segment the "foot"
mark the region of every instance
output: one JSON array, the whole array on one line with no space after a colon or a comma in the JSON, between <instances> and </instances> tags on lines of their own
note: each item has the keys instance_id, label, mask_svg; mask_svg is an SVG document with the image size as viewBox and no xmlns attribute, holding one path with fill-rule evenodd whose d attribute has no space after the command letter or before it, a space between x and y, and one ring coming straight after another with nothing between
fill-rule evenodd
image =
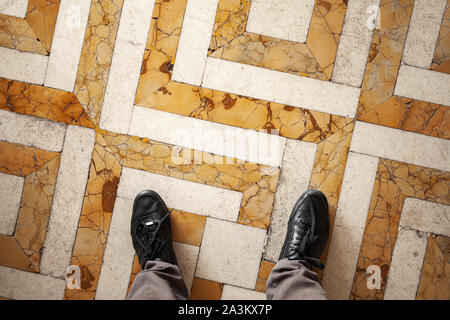
<instances>
[{"instance_id":1,"label":"foot","mask_svg":"<svg viewBox=\"0 0 450 320\"><path fill-rule=\"evenodd\" d=\"M324 266L320 259L329 237L329 218L328 203L326 197L321 191L315 190L308 190L302 194L295 204L289 219L286 238L280 254L279 260L286 258L290 260L303 260L309 263L313 266L322 270Z\"/></svg>"},{"instance_id":2,"label":"foot","mask_svg":"<svg viewBox=\"0 0 450 320\"><path fill-rule=\"evenodd\" d=\"M146 190L139 193L136 197L134 201L131 223L131 233L133 245L139 260L140 264L143 270L147 261L154 260L166 262L177 265L177 260L172 245L171 233L170 214L164 202L157 193L151 190Z\"/></svg>"}]
</instances>

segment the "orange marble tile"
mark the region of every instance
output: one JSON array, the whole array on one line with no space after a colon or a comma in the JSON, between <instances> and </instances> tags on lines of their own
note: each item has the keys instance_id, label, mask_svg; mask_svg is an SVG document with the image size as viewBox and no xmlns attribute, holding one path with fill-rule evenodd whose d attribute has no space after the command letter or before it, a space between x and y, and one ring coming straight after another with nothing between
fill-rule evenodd
<instances>
[{"instance_id":1,"label":"orange marble tile","mask_svg":"<svg viewBox=\"0 0 450 320\"><path fill-rule=\"evenodd\" d=\"M386 126L433 136L450 139L450 108L448 107L421 101L410 99L397 97L393 96L359 118L360 120Z\"/></svg>"},{"instance_id":2,"label":"orange marble tile","mask_svg":"<svg viewBox=\"0 0 450 320\"><path fill-rule=\"evenodd\" d=\"M275 266L275 263L270 262L262 260L260 267L256 284L256 291L262 292L264 293L266 289L266 283L269 277L272 270Z\"/></svg>"},{"instance_id":3,"label":"orange marble tile","mask_svg":"<svg viewBox=\"0 0 450 320\"><path fill-rule=\"evenodd\" d=\"M442 23L435 50L432 64L431 69L442 72L450 73L450 1L448 0Z\"/></svg>"},{"instance_id":4,"label":"orange marble tile","mask_svg":"<svg viewBox=\"0 0 450 320\"><path fill-rule=\"evenodd\" d=\"M450 109L445 106L393 96L397 76L400 65L409 24L413 6L413 0L394 1L390 0L382 0L380 9L381 23L381 29L375 29L362 88L357 114L357 119L363 121L390 127L448 139L450 138ZM444 60L441 64L434 64L434 68L442 73L450 67Z\"/></svg>"},{"instance_id":5,"label":"orange marble tile","mask_svg":"<svg viewBox=\"0 0 450 320\"><path fill-rule=\"evenodd\" d=\"M384 159L380 159L377 172L359 257L351 295L351 299L382 299L389 272L390 263L398 232L398 225L405 197L411 197L446 204L450 204L449 190L450 186L450 173ZM381 289L367 289L367 278L366 269L370 265L380 265L382 278Z\"/></svg>"},{"instance_id":6,"label":"orange marble tile","mask_svg":"<svg viewBox=\"0 0 450 320\"><path fill-rule=\"evenodd\" d=\"M18 50L24 52L29 52L44 55L48 54L44 46L39 40L37 36L33 30L25 19L11 16L4 15L0 15L0 46Z\"/></svg>"},{"instance_id":7,"label":"orange marble tile","mask_svg":"<svg viewBox=\"0 0 450 320\"><path fill-rule=\"evenodd\" d=\"M27 270L30 265L30 261L28 257L20 246L17 242L15 237L10 236L6 236L0 233L0 265L16 269Z\"/></svg>"},{"instance_id":8,"label":"orange marble tile","mask_svg":"<svg viewBox=\"0 0 450 320\"><path fill-rule=\"evenodd\" d=\"M71 93L60 90L26 83L17 81L0 78L0 109L11 111L18 113L41 117L55 121L83 126L93 128L94 126L76 97Z\"/></svg>"},{"instance_id":9,"label":"orange marble tile","mask_svg":"<svg viewBox=\"0 0 450 320\"><path fill-rule=\"evenodd\" d=\"M123 4L123 0L92 0L91 6L77 75L74 91L75 95L89 117L96 126L98 124L110 68L121 12Z\"/></svg>"},{"instance_id":10,"label":"orange marble tile","mask_svg":"<svg viewBox=\"0 0 450 320\"><path fill-rule=\"evenodd\" d=\"M23 162L26 166L22 172L19 168L18 173L23 176L26 173L20 206L14 235L10 236L0 235L0 265L22 270L33 272L39 272L39 265L41 253L45 238L53 197L60 160L60 155L52 153L46 154L42 151L15 145L10 145L6 147L4 142L2 148L9 154L1 154L0 158L6 159L15 172L17 170L11 163L15 157L10 152L18 151L18 155L24 155L17 159ZM33 163L34 159L29 159L34 154L41 155L40 164L41 166L37 168L31 166L39 163ZM43 156L53 156L48 160L42 157ZM32 162L27 164L27 161Z\"/></svg>"},{"instance_id":11,"label":"orange marble tile","mask_svg":"<svg viewBox=\"0 0 450 320\"><path fill-rule=\"evenodd\" d=\"M26 52L48 55L50 51L58 12L59 8L60 0L29 0L26 15L24 19L5 15L0 15L0 46L2 46Z\"/></svg>"},{"instance_id":12,"label":"orange marble tile","mask_svg":"<svg viewBox=\"0 0 450 320\"><path fill-rule=\"evenodd\" d=\"M170 217L172 229L172 240L174 241L192 245L195 246L200 246L202 241L203 233L206 221L206 216L203 216L186 212L179 210L173 209L171 212Z\"/></svg>"},{"instance_id":13,"label":"orange marble tile","mask_svg":"<svg viewBox=\"0 0 450 320\"><path fill-rule=\"evenodd\" d=\"M46 163L59 155L58 153L44 150L36 149L21 145L0 141L0 172L21 176L26 176L43 166Z\"/></svg>"},{"instance_id":14,"label":"orange marble tile","mask_svg":"<svg viewBox=\"0 0 450 320\"><path fill-rule=\"evenodd\" d=\"M206 280L198 278L194 278L193 281L192 288L190 296L190 300L221 300L223 286L222 284L214 281Z\"/></svg>"},{"instance_id":15,"label":"orange marble tile","mask_svg":"<svg viewBox=\"0 0 450 320\"><path fill-rule=\"evenodd\" d=\"M347 125L352 120L345 118L323 113L240 96L171 81L171 74L177 48L186 2L170 0L164 2L158 1L154 11L139 82L135 104L159 110L244 128L260 130L261 129L268 130L277 129L282 136L317 143L332 135ZM230 2L233 6L240 1ZM222 5L229 3L222 1ZM338 9L331 11L338 13Z\"/></svg>"},{"instance_id":16,"label":"orange marble tile","mask_svg":"<svg viewBox=\"0 0 450 320\"><path fill-rule=\"evenodd\" d=\"M218 58L304 76L327 81L330 80L346 10L346 1L338 0L316 1L306 44L299 43L245 32L251 1L241 0L220 0L209 50L209 55Z\"/></svg>"},{"instance_id":17,"label":"orange marble tile","mask_svg":"<svg viewBox=\"0 0 450 320\"><path fill-rule=\"evenodd\" d=\"M59 9L60 0L29 0L27 9L27 13L25 18L29 25L36 35L39 40L42 44L47 52L50 52L51 47L55 28L56 21Z\"/></svg>"},{"instance_id":18,"label":"orange marble tile","mask_svg":"<svg viewBox=\"0 0 450 320\"><path fill-rule=\"evenodd\" d=\"M338 132L319 143L317 149L315 161L313 167L309 188L320 190L326 195L328 201L330 214L330 223L331 227L333 224L341 187L344 174L354 126L354 122L352 122Z\"/></svg>"},{"instance_id":19,"label":"orange marble tile","mask_svg":"<svg viewBox=\"0 0 450 320\"><path fill-rule=\"evenodd\" d=\"M426 252L416 299L421 300L450 300L450 238L432 235L428 237L427 251Z\"/></svg>"}]
</instances>

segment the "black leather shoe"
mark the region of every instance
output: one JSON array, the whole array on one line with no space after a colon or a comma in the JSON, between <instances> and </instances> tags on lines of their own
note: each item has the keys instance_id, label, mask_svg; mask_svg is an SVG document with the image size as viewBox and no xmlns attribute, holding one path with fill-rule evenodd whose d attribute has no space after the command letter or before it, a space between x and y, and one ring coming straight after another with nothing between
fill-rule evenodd
<instances>
[{"instance_id":1,"label":"black leather shoe","mask_svg":"<svg viewBox=\"0 0 450 320\"><path fill-rule=\"evenodd\" d=\"M177 265L177 259L172 247L171 228L169 212L164 202L156 192L151 190L146 190L139 193L136 197L134 201L131 223L131 230L132 242L142 268L143 270L147 261L152 260L162 261Z\"/></svg>"},{"instance_id":2,"label":"black leather shoe","mask_svg":"<svg viewBox=\"0 0 450 320\"><path fill-rule=\"evenodd\" d=\"M286 238L279 257L279 260L286 258L290 260L303 260L311 264L311 268L315 267L322 270L324 266L320 259L329 237L329 216L328 203L326 197L321 191L315 190L308 190L302 194L295 204L289 219Z\"/></svg>"}]
</instances>

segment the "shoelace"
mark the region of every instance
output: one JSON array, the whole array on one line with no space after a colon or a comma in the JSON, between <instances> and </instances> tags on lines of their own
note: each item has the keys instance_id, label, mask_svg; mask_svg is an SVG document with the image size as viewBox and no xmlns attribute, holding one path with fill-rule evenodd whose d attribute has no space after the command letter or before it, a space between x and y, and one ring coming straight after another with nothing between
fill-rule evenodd
<instances>
[{"instance_id":1,"label":"shoelace","mask_svg":"<svg viewBox=\"0 0 450 320\"><path fill-rule=\"evenodd\" d=\"M136 233L138 234L137 239L139 244L145 251L150 259L154 259L158 255L160 251L165 245L165 241L155 237L156 236L163 223L172 211L171 209L160 221L156 221L142 222L138 224Z\"/></svg>"}]
</instances>

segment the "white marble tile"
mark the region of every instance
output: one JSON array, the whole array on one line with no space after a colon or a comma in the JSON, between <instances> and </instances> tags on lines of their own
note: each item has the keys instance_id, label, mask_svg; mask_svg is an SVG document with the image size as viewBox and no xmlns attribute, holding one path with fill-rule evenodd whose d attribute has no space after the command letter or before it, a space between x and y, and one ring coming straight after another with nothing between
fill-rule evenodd
<instances>
[{"instance_id":1,"label":"white marble tile","mask_svg":"<svg viewBox=\"0 0 450 320\"><path fill-rule=\"evenodd\" d=\"M194 276L198 255L199 251L199 247L194 246L177 242L173 242L173 248L175 252L177 258L178 264L188 291L190 293Z\"/></svg>"},{"instance_id":2,"label":"white marble tile","mask_svg":"<svg viewBox=\"0 0 450 320\"><path fill-rule=\"evenodd\" d=\"M3 110L0 110L0 141L5 141L18 144L21 144L41 149L58 152L62 150L63 146L66 129L66 125L40 118L23 115Z\"/></svg>"},{"instance_id":3,"label":"white marble tile","mask_svg":"<svg viewBox=\"0 0 450 320\"><path fill-rule=\"evenodd\" d=\"M295 140L288 140L286 146L282 163L280 176L274 202L274 208L272 213L268 239L265 249L264 259L274 262L278 261L279 254L285 239L288 219L295 203L302 193L308 189L316 152L317 148L316 144Z\"/></svg>"},{"instance_id":4,"label":"white marble tile","mask_svg":"<svg viewBox=\"0 0 450 320\"><path fill-rule=\"evenodd\" d=\"M377 14L377 10L380 6L380 0L348 0L344 22L342 32L341 34L359 38L360 40L364 40L371 39L373 34L373 29L378 27L379 20Z\"/></svg>"},{"instance_id":5,"label":"white marble tile","mask_svg":"<svg viewBox=\"0 0 450 320\"><path fill-rule=\"evenodd\" d=\"M61 300L63 299L66 286L66 281L61 279L54 278L37 273L27 272L0 266L0 296L16 300Z\"/></svg>"},{"instance_id":6,"label":"white marble tile","mask_svg":"<svg viewBox=\"0 0 450 320\"><path fill-rule=\"evenodd\" d=\"M206 64L205 72L202 86L208 88L275 102L292 106L305 108L318 111L349 117L353 117L355 114L361 89L326 81L319 80L248 65L212 58L208 58Z\"/></svg>"},{"instance_id":7,"label":"white marble tile","mask_svg":"<svg viewBox=\"0 0 450 320\"><path fill-rule=\"evenodd\" d=\"M206 279L228 284L236 285L250 289L254 289L256 285L264 242L266 234L266 230L211 218L207 218L195 276Z\"/></svg>"},{"instance_id":8,"label":"white marble tile","mask_svg":"<svg viewBox=\"0 0 450 320\"><path fill-rule=\"evenodd\" d=\"M450 162L447 160L450 159L450 141L434 137L376 125L362 122L357 122L354 129L350 150L356 152L393 160L446 171L450 171Z\"/></svg>"},{"instance_id":9,"label":"white marble tile","mask_svg":"<svg viewBox=\"0 0 450 320\"><path fill-rule=\"evenodd\" d=\"M0 196L0 234L7 235L14 235L15 227L20 205L24 183L24 178L18 176L2 173L0 171L0 188L2 192Z\"/></svg>"},{"instance_id":10,"label":"white marble tile","mask_svg":"<svg viewBox=\"0 0 450 320\"><path fill-rule=\"evenodd\" d=\"M25 18L29 0L0 0L0 14L13 16L21 18Z\"/></svg>"},{"instance_id":11,"label":"white marble tile","mask_svg":"<svg viewBox=\"0 0 450 320\"><path fill-rule=\"evenodd\" d=\"M280 136L226 125L165 112L142 107L136 106L133 112L129 134L183 147L247 161L279 167L286 139Z\"/></svg>"},{"instance_id":12,"label":"white marble tile","mask_svg":"<svg viewBox=\"0 0 450 320\"><path fill-rule=\"evenodd\" d=\"M256 0L252 0L246 28L247 32L273 37L296 42L305 43L307 38L313 11L315 0L290 0L278 1Z\"/></svg>"},{"instance_id":13,"label":"white marble tile","mask_svg":"<svg viewBox=\"0 0 450 320\"><path fill-rule=\"evenodd\" d=\"M45 81L45 86L72 92L74 89L82 47L84 40L87 24L90 8L91 0L61 0L56 23L48 66Z\"/></svg>"},{"instance_id":14,"label":"white marble tile","mask_svg":"<svg viewBox=\"0 0 450 320\"><path fill-rule=\"evenodd\" d=\"M423 232L431 233L450 237L450 206L438 203L407 197L404 202L401 215L400 222L401 227L414 229Z\"/></svg>"},{"instance_id":15,"label":"white marble tile","mask_svg":"<svg viewBox=\"0 0 450 320\"><path fill-rule=\"evenodd\" d=\"M35 84L42 85L44 82L48 61L48 57L43 55L26 52L22 52L4 47L0 47L0 77Z\"/></svg>"},{"instance_id":16,"label":"white marble tile","mask_svg":"<svg viewBox=\"0 0 450 320\"><path fill-rule=\"evenodd\" d=\"M442 20L446 6L447 0L415 0L412 14L409 26L402 59L403 63L409 65L426 69L429 69L431 65L437 41L441 27Z\"/></svg>"},{"instance_id":17,"label":"white marble tile","mask_svg":"<svg viewBox=\"0 0 450 320\"><path fill-rule=\"evenodd\" d=\"M400 67L395 88L394 95L416 99L443 105L450 106L450 74L403 65Z\"/></svg>"},{"instance_id":18,"label":"white marble tile","mask_svg":"<svg viewBox=\"0 0 450 320\"><path fill-rule=\"evenodd\" d=\"M201 84L210 42L218 4L218 0L189 0L187 4L177 51L177 52L171 80L186 83L198 86Z\"/></svg>"},{"instance_id":19,"label":"white marble tile","mask_svg":"<svg viewBox=\"0 0 450 320\"><path fill-rule=\"evenodd\" d=\"M385 300L415 300L427 245L427 238L426 234L414 230L400 229L397 238L392 256L384 297Z\"/></svg>"},{"instance_id":20,"label":"white marble tile","mask_svg":"<svg viewBox=\"0 0 450 320\"><path fill-rule=\"evenodd\" d=\"M95 138L95 130L77 126L68 126L61 158L52 206L40 265L41 273L45 274L49 274L56 277L64 277L71 260L72 253L84 198L86 186Z\"/></svg>"},{"instance_id":21,"label":"white marble tile","mask_svg":"<svg viewBox=\"0 0 450 320\"><path fill-rule=\"evenodd\" d=\"M327 294L330 299L348 299L350 294L362 240L373 189L378 163L378 158L368 156L349 152L348 158L333 228L331 236L328 254L323 279L323 285Z\"/></svg>"},{"instance_id":22,"label":"white marble tile","mask_svg":"<svg viewBox=\"0 0 450 320\"><path fill-rule=\"evenodd\" d=\"M169 208L174 208L189 212L218 218L231 221L237 220L242 199L242 193L198 183L134 169L127 168L123 168L118 190L118 196L128 199L133 200L140 191L147 189L153 190L157 192Z\"/></svg>"},{"instance_id":23,"label":"white marble tile","mask_svg":"<svg viewBox=\"0 0 450 320\"><path fill-rule=\"evenodd\" d=\"M130 233L130 225L132 213L133 200L117 197L115 203L106 246L95 299L100 300L108 299L117 300L126 298L127 291L131 273L135 252Z\"/></svg>"},{"instance_id":24,"label":"white marble tile","mask_svg":"<svg viewBox=\"0 0 450 320\"><path fill-rule=\"evenodd\" d=\"M135 97L139 79L146 42L152 18L154 4L155 0L143 0L139 1L125 1L123 8L114 51L111 64L100 121L100 128L119 133L127 134L133 109Z\"/></svg>"},{"instance_id":25,"label":"white marble tile","mask_svg":"<svg viewBox=\"0 0 450 320\"><path fill-rule=\"evenodd\" d=\"M221 300L266 300L266 296L265 293L263 293L256 291L246 289L229 285L224 285L223 288Z\"/></svg>"},{"instance_id":26,"label":"white marble tile","mask_svg":"<svg viewBox=\"0 0 450 320\"><path fill-rule=\"evenodd\" d=\"M378 21L377 16L380 0L349 0L347 6L345 18L342 33L340 39L334 67L332 77L333 82L344 84L356 87L360 87L362 83L363 78L373 34L374 21Z\"/></svg>"}]
</instances>

